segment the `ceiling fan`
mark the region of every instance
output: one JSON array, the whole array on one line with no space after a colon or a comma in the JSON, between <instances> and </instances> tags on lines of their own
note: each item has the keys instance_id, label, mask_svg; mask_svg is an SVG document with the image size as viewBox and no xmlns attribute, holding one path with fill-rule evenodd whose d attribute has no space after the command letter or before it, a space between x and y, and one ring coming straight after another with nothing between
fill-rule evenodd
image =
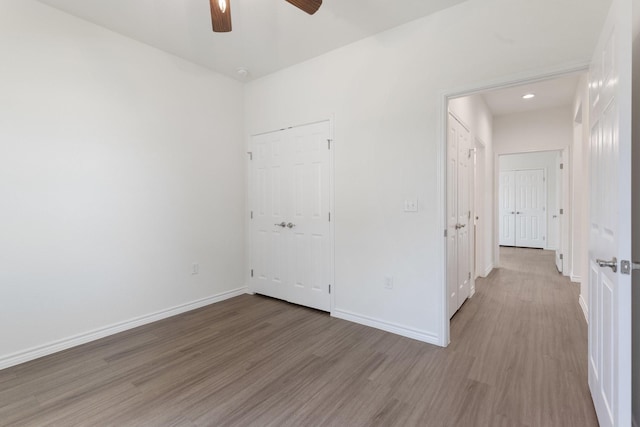
<instances>
[{"instance_id":1,"label":"ceiling fan","mask_svg":"<svg viewBox=\"0 0 640 427\"><path fill-rule=\"evenodd\" d=\"M230 0L210 0L213 29L214 32L230 32L232 29L230 10ZM297 7L307 13L312 15L319 9L322 4L322 0L285 0L289 3Z\"/></svg>"}]
</instances>

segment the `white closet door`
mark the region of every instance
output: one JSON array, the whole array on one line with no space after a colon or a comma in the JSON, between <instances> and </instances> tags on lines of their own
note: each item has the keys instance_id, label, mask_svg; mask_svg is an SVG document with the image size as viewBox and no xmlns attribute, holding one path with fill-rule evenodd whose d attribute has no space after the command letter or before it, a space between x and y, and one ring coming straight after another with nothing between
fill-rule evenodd
<instances>
[{"instance_id":1,"label":"white closet door","mask_svg":"<svg viewBox=\"0 0 640 427\"><path fill-rule=\"evenodd\" d=\"M330 206L330 125L328 121L252 137L253 158L251 162L253 219L252 224L252 288L255 292L294 303L326 311L330 310L331 259Z\"/></svg>"},{"instance_id":2,"label":"white closet door","mask_svg":"<svg viewBox=\"0 0 640 427\"><path fill-rule=\"evenodd\" d=\"M449 298L448 309L449 317L452 317L458 309L458 248L458 230L457 226L458 216L457 207L458 195L458 141L459 125L456 119L451 115L449 115L448 124L447 153L447 243L447 285Z\"/></svg>"},{"instance_id":3,"label":"white closet door","mask_svg":"<svg viewBox=\"0 0 640 427\"><path fill-rule=\"evenodd\" d=\"M470 259L471 255L470 246L471 241L470 236L471 223L470 182L471 177L470 172L470 132L459 123L458 142L458 156L457 160L458 166L458 192L457 197L458 239L457 250L458 276L457 280L458 284L457 306L455 310L459 309L470 294L471 271L470 266Z\"/></svg>"},{"instance_id":4,"label":"white closet door","mask_svg":"<svg viewBox=\"0 0 640 427\"><path fill-rule=\"evenodd\" d=\"M516 204L516 246L521 247L542 248L546 248L546 204L545 177L544 170L523 170L515 172L516 192L515 200Z\"/></svg>"},{"instance_id":5,"label":"white closet door","mask_svg":"<svg viewBox=\"0 0 640 427\"><path fill-rule=\"evenodd\" d=\"M515 171L500 172L499 179L499 244L502 246L516 246L516 237L515 229L516 225L515 218L516 209L515 208Z\"/></svg>"},{"instance_id":6,"label":"white closet door","mask_svg":"<svg viewBox=\"0 0 640 427\"><path fill-rule=\"evenodd\" d=\"M449 314L451 318L469 296L470 292L471 255L470 224L470 195L471 171L469 154L470 144L470 132L450 113L448 123L448 138L447 145L448 149L447 170L447 281L449 297Z\"/></svg>"},{"instance_id":7,"label":"white closet door","mask_svg":"<svg viewBox=\"0 0 640 427\"><path fill-rule=\"evenodd\" d=\"M291 292L290 301L303 305L326 311L330 309L330 297L329 293L331 241L330 236L330 163L328 139L330 130L328 121L316 124L290 129L292 148L292 196L290 200L288 225L290 244L290 264Z\"/></svg>"}]
</instances>

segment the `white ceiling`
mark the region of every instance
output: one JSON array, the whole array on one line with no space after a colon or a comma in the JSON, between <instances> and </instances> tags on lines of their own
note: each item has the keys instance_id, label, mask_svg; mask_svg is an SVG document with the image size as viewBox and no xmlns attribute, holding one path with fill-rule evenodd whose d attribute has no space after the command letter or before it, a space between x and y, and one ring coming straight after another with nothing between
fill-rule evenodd
<instances>
[{"instance_id":1,"label":"white ceiling","mask_svg":"<svg viewBox=\"0 0 640 427\"><path fill-rule=\"evenodd\" d=\"M574 99L581 73L577 73L562 77L529 84L491 91L482 94L488 107L495 116L559 107L567 106L571 105ZM523 100L522 96L529 93L533 93L537 96L533 99Z\"/></svg>"},{"instance_id":2,"label":"white ceiling","mask_svg":"<svg viewBox=\"0 0 640 427\"><path fill-rule=\"evenodd\" d=\"M251 72L247 79L257 78L383 31L452 6L466 0L325 0L319 11L313 16L308 15L283 0L231 0L233 31L229 33L212 33L209 0L38 0L44 3L137 40L242 81L236 70L243 66Z\"/></svg>"}]
</instances>

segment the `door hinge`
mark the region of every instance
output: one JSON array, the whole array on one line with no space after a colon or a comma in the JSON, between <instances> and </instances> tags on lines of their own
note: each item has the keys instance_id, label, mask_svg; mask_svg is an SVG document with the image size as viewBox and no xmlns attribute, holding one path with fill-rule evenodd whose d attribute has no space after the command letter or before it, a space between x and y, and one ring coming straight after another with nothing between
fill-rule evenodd
<instances>
[{"instance_id":1,"label":"door hinge","mask_svg":"<svg viewBox=\"0 0 640 427\"><path fill-rule=\"evenodd\" d=\"M564 166L564 164L562 163L560 163L560 169L563 170Z\"/></svg>"},{"instance_id":2,"label":"door hinge","mask_svg":"<svg viewBox=\"0 0 640 427\"><path fill-rule=\"evenodd\" d=\"M331 222L331 212L329 212L328 215L328 221Z\"/></svg>"},{"instance_id":3,"label":"door hinge","mask_svg":"<svg viewBox=\"0 0 640 427\"><path fill-rule=\"evenodd\" d=\"M251 269L251 276L253 279L254 275L254 271L255 270Z\"/></svg>"},{"instance_id":4,"label":"door hinge","mask_svg":"<svg viewBox=\"0 0 640 427\"><path fill-rule=\"evenodd\" d=\"M444 231L444 237L447 237L448 233L446 229Z\"/></svg>"},{"instance_id":5,"label":"door hinge","mask_svg":"<svg viewBox=\"0 0 640 427\"><path fill-rule=\"evenodd\" d=\"M471 211L469 211L468 214L468 219L471 219Z\"/></svg>"},{"instance_id":6,"label":"door hinge","mask_svg":"<svg viewBox=\"0 0 640 427\"><path fill-rule=\"evenodd\" d=\"M563 254L560 254L559 257L560 260L563 260Z\"/></svg>"},{"instance_id":7,"label":"door hinge","mask_svg":"<svg viewBox=\"0 0 640 427\"><path fill-rule=\"evenodd\" d=\"M332 140L331 139L327 139L328 146L328 150L332 149L331 148L331 144Z\"/></svg>"},{"instance_id":8,"label":"door hinge","mask_svg":"<svg viewBox=\"0 0 640 427\"><path fill-rule=\"evenodd\" d=\"M247 152L248 156L249 154L249 159L252 160L253 160L253 153L251 152Z\"/></svg>"},{"instance_id":9,"label":"door hinge","mask_svg":"<svg viewBox=\"0 0 640 427\"><path fill-rule=\"evenodd\" d=\"M254 214L252 210L250 213L250 218L253 219L254 218Z\"/></svg>"},{"instance_id":10,"label":"door hinge","mask_svg":"<svg viewBox=\"0 0 640 427\"><path fill-rule=\"evenodd\" d=\"M468 278L470 281L471 277L471 272L469 272L468 274Z\"/></svg>"},{"instance_id":11,"label":"door hinge","mask_svg":"<svg viewBox=\"0 0 640 427\"><path fill-rule=\"evenodd\" d=\"M330 295L331 293L331 284L328 285L329 293Z\"/></svg>"},{"instance_id":12,"label":"door hinge","mask_svg":"<svg viewBox=\"0 0 640 427\"><path fill-rule=\"evenodd\" d=\"M564 209L561 208L560 211L560 215L563 215L564 213Z\"/></svg>"},{"instance_id":13,"label":"door hinge","mask_svg":"<svg viewBox=\"0 0 640 427\"><path fill-rule=\"evenodd\" d=\"M621 263L621 273L626 275L630 275L633 270L640 270L640 262L633 262L626 260L622 260Z\"/></svg>"}]
</instances>

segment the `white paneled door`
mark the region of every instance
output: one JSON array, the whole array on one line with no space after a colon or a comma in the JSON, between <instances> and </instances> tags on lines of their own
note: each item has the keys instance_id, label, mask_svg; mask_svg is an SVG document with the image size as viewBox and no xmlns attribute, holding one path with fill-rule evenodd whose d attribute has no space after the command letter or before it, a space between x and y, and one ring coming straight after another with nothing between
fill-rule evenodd
<instances>
[{"instance_id":1,"label":"white paneled door","mask_svg":"<svg viewBox=\"0 0 640 427\"><path fill-rule=\"evenodd\" d=\"M471 257L473 253L471 249L471 195L470 191L472 178L470 132L450 113L448 123L447 196L447 275L449 298L449 317L452 317L470 295L471 273Z\"/></svg>"},{"instance_id":2,"label":"white paneled door","mask_svg":"<svg viewBox=\"0 0 640 427\"><path fill-rule=\"evenodd\" d=\"M508 171L506 172L500 172L499 177L499 244L502 246L516 246L516 233L515 229L516 225L516 215L515 197L516 193L515 186L515 171Z\"/></svg>"},{"instance_id":3,"label":"white paneled door","mask_svg":"<svg viewBox=\"0 0 640 427\"><path fill-rule=\"evenodd\" d=\"M252 139L251 178L252 182L251 256L252 274L251 285L254 292L325 311L330 311L331 259L332 245L330 222L331 173L330 160L330 122L323 122L255 136Z\"/></svg>"},{"instance_id":4,"label":"white paneled door","mask_svg":"<svg viewBox=\"0 0 640 427\"><path fill-rule=\"evenodd\" d=\"M627 262L631 260L631 34L631 1L614 0L590 68L590 122L591 126L590 149L590 197L591 203L589 217L590 232L589 247L589 385L600 424L604 427L631 426L631 321L631 277Z\"/></svg>"},{"instance_id":5,"label":"white paneled door","mask_svg":"<svg viewBox=\"0 0 640 427\"><path fill-rule=\"evenodd\" d=\"M509 246L540 248L546 248L546 183L544 169L528 170L506 171L500 173L499 198L500 207L499 211L500 217L499 223L500 231L500 245Z\"/></svg>"},{"instance_id":6,"label":"white paneled door","mask_svg":"<svg viewBox=\"0 0 640 427\"><path fill-rule=\"evenodd\" d=\"M561 213L565 210L562 208L563 204L563 176L562 172L564 167L562 163L562 157L559 155L556 160L556 171L559 171L556 176L555 184L556 186L555 190L556 198L556 212L552 217L552 225L554 228L556 238L554 244L556 249L555 252L555 259L558 272L563 273L564 269L564 265L562 251L562 236L563 230L562 228Z\"/></svg>"}]
</instances>

